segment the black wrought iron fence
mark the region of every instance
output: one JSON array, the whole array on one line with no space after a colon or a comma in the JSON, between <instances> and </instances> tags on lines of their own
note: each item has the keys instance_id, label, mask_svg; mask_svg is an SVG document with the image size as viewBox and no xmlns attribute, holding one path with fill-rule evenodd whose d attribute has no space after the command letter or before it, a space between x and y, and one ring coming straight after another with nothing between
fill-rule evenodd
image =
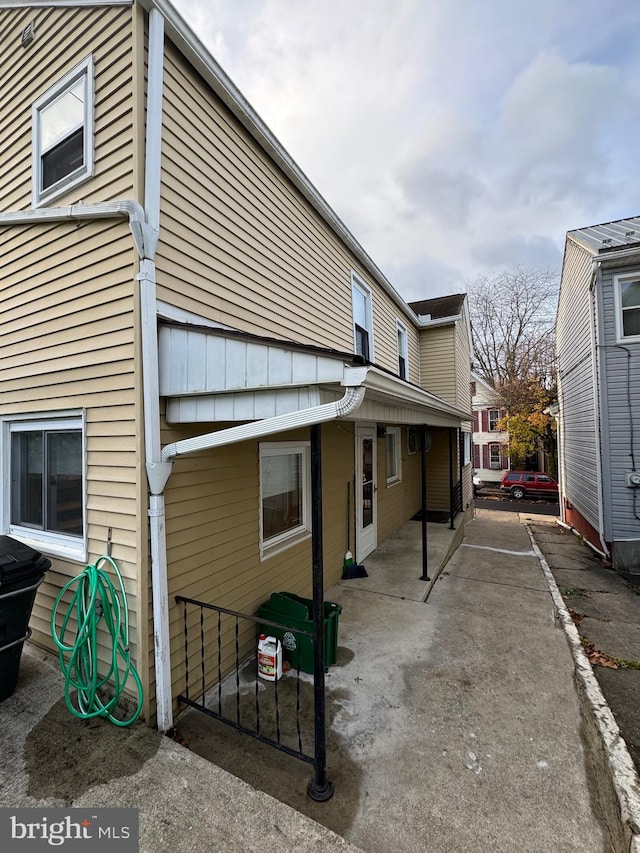
<instances>
[{"instance_id":1,"label":"black wrought iron fence","mask_svg":"<svg viewBox=\"0 0 640 853\"><path fill-rule=\"evenodd\" d=\"M266 681L258 676L257 642L260 631L268 632L269 628L287 628L286 623L242 613L188 597L177 596L175 600L183 605L184 663L184 692L179 695L179 701L200 711L232 728L313 766L316 779L325 779L324 751L319 757L315 745L317 729L325 726L324 707L318 708L312 677L301 673L299 666L284 673L281 679ZM315 642L315 633L295 628L296 638L306 637Z\"/></svg>"}]
</instances>

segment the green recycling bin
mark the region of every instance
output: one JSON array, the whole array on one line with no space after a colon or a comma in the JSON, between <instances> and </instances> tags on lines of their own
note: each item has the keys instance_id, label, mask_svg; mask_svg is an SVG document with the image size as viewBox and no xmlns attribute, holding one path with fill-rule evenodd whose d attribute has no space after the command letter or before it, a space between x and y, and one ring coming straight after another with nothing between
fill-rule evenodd
<instances>
[{"instance_id":1,"label":"green recycling bin","mask_svg":"<svg viewBox=\"0 0 640 853\"><path fill-rule=\"evenodd\" d=\"M272 593L270 599L259 607L257 617L281 623L282 627L265 626L259 625L259 631L275 637L281 641L285 660L289 661L292 669L310 673L314 673L314 654L312 637L305 634L297 633L296 629L311 633L313 629L313 604L311 599L307 599L288 592ZM324 608L324 662L325 670L336 662L339 624L339 616L342 610L342 604L326 601L322 604Z\"/></svg>"}]
</instances>

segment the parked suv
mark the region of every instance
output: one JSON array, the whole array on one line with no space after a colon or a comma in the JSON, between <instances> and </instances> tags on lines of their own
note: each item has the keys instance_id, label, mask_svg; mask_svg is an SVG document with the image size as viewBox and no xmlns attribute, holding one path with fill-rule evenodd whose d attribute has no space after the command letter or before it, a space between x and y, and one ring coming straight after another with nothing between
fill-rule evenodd
<instances>
[{"instance_id":1,"label":"parked suv","mask_svg":"<svg viewBox=\"0 0 640 853\"><path fill-rule=\"evenodd\" d=\"M515 471L505 471L501 483L501 491L509 492L514 499L519 500L528 495L533 496L540 496L558 499L558 483L546 473L535 472Z\"/></svg>"}]
</instances>

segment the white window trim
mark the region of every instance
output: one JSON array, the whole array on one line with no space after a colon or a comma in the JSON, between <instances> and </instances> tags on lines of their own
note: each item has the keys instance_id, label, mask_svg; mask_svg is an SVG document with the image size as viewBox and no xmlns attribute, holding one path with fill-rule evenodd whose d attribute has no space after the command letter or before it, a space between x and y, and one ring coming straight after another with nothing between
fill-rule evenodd
<instances>
[{"instance_id":1,"label":"white window trim","mask_svg":"<svg viewBox=\"0 0 640 853\"><path fill-rule=\"evenodd\" d=\"M48 203L94 175L94 71L93 60L90 56L73 69L39 98L32 106L32 206L35 208ZM62 179L46 190L41 190L40 113L42 109L55 100L82 77L86 77L86 93L84 123L84 167L70 176Z\"/></svg>"},{"instance_id":2,"label":"white window trim","mask_svg":"<svg viewBox=\"0 0 640 853\"><path fill-rule=\"evenodd\" d=\"M0 417L0 469L2 473L2 487L0 491L0 520L2 532L47 555L85 563L88 557L87 536L87 464L86 441L86 413L82 410L65 411ZM57 429L55 428L79 429L82 433L83 486L83 537L73 537L46 531L39 531L10 523L11 503L11 433L15 431L27 431L33 429Z\"/></svg>"},{"instance_id":3,"label":"white window trim","mask_svg":"<svg viewBox=\"0 0 640 853\"><path fill-rule=\"evenodd\" d=\"M396 318L396 327L398 342L398 375L400 375L399 364L400 357L404 358L405 366L405 375L404 380L409 381L409 367L408 344L408 333L406 325L398 318Z\"/></svg>"},{"instance_id":4,"label":"white window trim","mask_svg":"<svg viewBox=\"0 0 640 853\"><path fill-rule=\"evenodd\" d=\"M499 432L498 425L500 419L500 410L494 407L487 410L487 426L488 432L492 433ZM496 424L494 428L491 427L491 412L497 412L497 417L495 423Z\"/></svg>"},{"instance_id":5,"label":"white window trim","mask_svg":"<svg viewBox=\"0 0 640 853\"><path fill-rule=\"evenodd\" d=\"M396 466L396 474L390 477L387 471L387 476L386 483L388 487L402 482L402 460L401 427L386 427L386 435L395 435L394 447ZM385 463L387 458L386 436L385 437Z\"/></svg>"},{"instance_id":6,"label":"white window trim","mask_svg":"<svg viewBox=\"0 0 640 853\"><path fill-rule=\"evenodd\" d=\"M468 432L463 432L463 465L467 465L471 464L472 460L472 434Z\"/></svg>"},{"instance_id":7,"label":"white window trim","mask_svg":"<svg viewBox=\"0 0 640 853\"><path fill-rule=\"evenodd\" d=\"M355 313L353 309L353 293L357 290L365 297L366 328L369 338L369 361L373 362L375 359L374 334L373 327L373 293L370 287L353 271L351 271L352 297L352 314L353 342L354 352L356 352L357 344L356 345Z\"/></svg>"},{"instance_id":8,"label":"white window trim","mask_svg":"<svg viewBox=\"0 0 640 853\"><path fill-rule=\"evenodd\" d=\"M311 537L311 487L310 464L310 441L284 441L282 442L260 442L259 447L259 504L258 508L259 524L260 559L265 560ZM265 541L263 537L263 502L262 479L262 456L289 455L293 453L301 453L303 461L302 470L302 507L303 515L302 524L295 528L277 535Z\"/></svg>"},{"instance_id":9,"label":"white window trim","mask_svg":"<svg viewBox=\"0 0 640 853\"><path fill-rule=\"evenodd\" d=\"M640 335L625 336L623 330L623 314L621 294L621 285L627 281L640 280L640 270L634 271L614 276L614 296L616 312L616 343L640 342Z\"/></svg>"}]
</instances>

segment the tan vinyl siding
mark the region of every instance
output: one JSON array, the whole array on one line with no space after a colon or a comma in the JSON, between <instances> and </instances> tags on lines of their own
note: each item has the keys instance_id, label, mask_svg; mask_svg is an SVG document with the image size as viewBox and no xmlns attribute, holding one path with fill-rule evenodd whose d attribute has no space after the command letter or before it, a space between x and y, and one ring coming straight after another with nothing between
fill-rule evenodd
<instances>
[{"instance_id":1,"label":"tan vinyl siding","mask_svg":"<svg viewBox=\"0 0 640 853\"><path fill-rule=\"evenodd\" d=\"M400 436L401 450L401 482L387 484L386 458L386 444L384 438L377 441L377 467L378 483L377 498L378 520L378 546L421 509L421 475L420 466L421 456L420 452L408 454L407 433L406 427L402 427Z\"/></svg>"},{"instance_id":2,"label":"tan vinyl siding","mask_svg":"<svg viewBox=\"0 0 640 853\"><path fill-rule=\"evenodd\" d=\"M456 384L456 405L464 411L471 412L470 365L471 358L467 327L463 313L463 318L456 322L455 331L455 362Z\"/></svg>"},{"instance_id":3,"label":"tan vinyl siding","mask_svg":"<svg viewBox=\"0 0 640 853\"><path fill-rule=\"evenodd\" d=\"M166 50L164 118L161 237L157 256L159 298L207 318L247 331L353 351L353 336L350 270L354 270L373 290L376 362L397 372L397 351L395 325L396 308L378 284L367 275L345 247L200 78L187 65L170 44Z\"/></svg>"},{"instance_id":4,"label":"tan vinyl siding","mask_svg":"<svg viewBox=\"0 0 640 853\"><path fill-rule=\"evenodd\" d=\"M136 396L134 349L134 276L137 270L137 261L127 223L103 220L81 224L61 223L57 225L1 228L3 252L0 268L0 415L9 419L17 415L86 410L86 480L88 551L90 563L106 552L108 529L112 531L113 556L123 573L129 598L131 625L131 644L134 660L137 654L137 596L139 471L137 457ZM52 606L61 586L83 569L83 564L52 557L53 566L37 595L32 618L33 641L46 648L53 649L49 625ZM46 263L37 260L46 255L48 246L56 247ZM31 251L25 251L28 239Z\"/></svg>"},{"instance_id":5,"label":"tan vinyl siding","mask_svg":"<svg viewBox=\"0 0 640 853\"><path fill-rule=\"evenodd\" d=\"M431 449L427 455L427 505L429 509L450 511L450 493L449 484L450 480L449 463L449 437L448 430L431 429L432 443ZM454 467L454 479L457 479L457 473Z\"/></svg>"},{"instance_id":6,"label":"tan vinyl siding","mask_svg":"<svg viewBox=\"0 0 640 853\"><path fill-rule=\"evenodd\" d=\"M0 211L24 209L31 205L31 141L32 103L90 54L94 59L95 101L95 175L51 202L57 206L70 200L98 201L132 197L133 124L131 7L121 6L93 8L25 8L0 11L3 28L0 32L0 114L3 118L0 134ZM36 39L27 50L21 48L20 32L31 21L35 21Z\"/></svg>"},{"instance_id":7,"label":"tan vinyl siding","mask_svg":"<svg viewBox=\"0 0 640 853\"><path fill-rule=\"evenodd\" d=\"M448 325L420 331L420 350L421 382L422 387L455 405L457 389L456 385L457 381L455 365L456 361L456 348L455 329L453 325Z\"/></svg>"}]
</instances>

